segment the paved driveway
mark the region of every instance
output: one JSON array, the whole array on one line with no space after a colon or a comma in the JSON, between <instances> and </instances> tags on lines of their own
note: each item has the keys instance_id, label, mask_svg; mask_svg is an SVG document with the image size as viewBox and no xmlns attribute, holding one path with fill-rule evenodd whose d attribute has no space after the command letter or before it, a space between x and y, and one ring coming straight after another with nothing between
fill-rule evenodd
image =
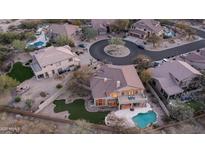
<instances>
[{"instance_id":1,"label":"paved driveway","mask_svg":"<svg viewBox=\"0 0 205 154\"><path fill-rule=\"evenodd\" d=\"M191 43L168 49L161 51L151 51L138 48L136 44L132 42L128 41L125 41L125 46L129 48L130 50L130 55L129 55L125 57L114 57L107 55L104 51L104 47L108 45L108 39L106 40L102 40L97 42L92 45L91 46L89 50L91 55L92 56L96 59L102 61L106 63L110 63L116 65L126 65L131 64L133 63L133 59L138 55L143 54L151 58L153 60L151 61L160 60L164 58L167 58L181 54L185 53L205 47L205 40L201 40ZM205 32L198 30L197 29L197 34L200 36L205 38Z\"/></svg>"}]
</instances>

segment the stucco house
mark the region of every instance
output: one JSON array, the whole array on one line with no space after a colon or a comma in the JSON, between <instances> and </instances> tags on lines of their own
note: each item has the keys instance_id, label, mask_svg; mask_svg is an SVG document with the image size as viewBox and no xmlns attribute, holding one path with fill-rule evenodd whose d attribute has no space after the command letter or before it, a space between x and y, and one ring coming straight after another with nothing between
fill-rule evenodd
<instances>
[{"instance_id":1,"label":"stucco house","mask_svg":"<svg viewBox=\"0 0 205 154\"><path fill-rule=\"evenodd\" d=\"M205 70L205 50L203 50L198 53L192 53L180 56L182 57L179 58L181 58L186 62L190 64L192 66L197 69L204 70Z\"/></svg>"},{"instance_id":2,"label":"stucco house","mask_svg":"<svg viewBox=\"0 0 205 154\"><path fill-rule=\"evenodd\" d=\"M64 24L51 24L48 29L49 37L52 39L50 40L54 40L59 36L67 36L69 38L73 38L77 33L80 29L79 26L74 25L66 23Z\"/></svg>"},{"instance_id":3,"label":"stucco house","mask_svg":"<svg viewBox=\"0 0 205 154\"><path fill-rule=\"evenodd\" d=\"M137 37L141 39L144 39L148 37L153 34L157 35L158 36L164 35L163 34L163 28L160 24L160 22L153 19L143 19L138 21L133 24L132 25L129 31L129 35L135 37Z\"/></svg>"},{"instance_id":4,"label":"stucco house","mask_svg":"<svg viewBox=\"0 0 205 154\"><path fill-rule=\"evenodd\" d=\"M150 70L152 77L152 83L155 87L166 99L170 99L175 98L179 96L190 89L199 87L199 81L201 74L200 72L187 63L182 61L176 60L172 60L174 61L169 61L162 64L161 65L154 68L150 68Z\"/></svg>"},{"instance_id":5,"label":"stucco house","mask_svg":"<svg viewBox=\"0 0 205 154\"><path fill-rule=\"evenodd\" d=\"M71 50L69 46L57 47L52 46L50 47L49 47L35 51L31 53L32 58L32 62L31 67L37 79L53 77L55 75L61 74L65 72L73 70L78 67L80 66L80 60L75 53L71 52Z\"/></svg>"},{"instance_id":6,"label":"stucco house","mask_svg":"<svg viewBox=\"0 0 205 154\"><path fill-rule=\"evenodd\" d=\"M100 107L101 106L118 107L120 109L125 109L135 107L143 107L145 106L147 101L147 97L143 94L145 89L133 65L119 66L108 64L104 65L99 69L96 72L92 77L90 81L91 91L92 89L92 95L94 99L94 103L95 105Z\"/></svg>"},{"instance_id":7,"label":"stucco house","mask_svg":"<svg viewBox=\"0 0 205 154\"><path fill-rule=\"evenodd\" d=\"M92 27L96 30L97 30L98 34L101 35L109 33L111 30L111 29L110 25L114 23L115 21L115 19L92 19L91 22Z\"/></svg>"}]
</instances>

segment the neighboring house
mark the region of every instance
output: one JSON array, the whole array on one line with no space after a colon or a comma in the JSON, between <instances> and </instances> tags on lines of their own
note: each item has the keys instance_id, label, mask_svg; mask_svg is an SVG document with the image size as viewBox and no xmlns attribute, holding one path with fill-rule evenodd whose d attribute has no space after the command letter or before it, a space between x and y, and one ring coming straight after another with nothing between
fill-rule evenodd
<instances>
[{"instance_id":1,"label":"neighboring house","mask_svg":"<svg viewBox=\"0 0 205 154\"><path fill-rule=\"evenodd\" d=\"M196 68L201 70L205 70L205 50L203 50L199 53L192 53L184 55L179 58L181 58L186 62L190 64L192 66Z\"/></svg>"},{"instance_id":2,"label":"neighboring house","mask_svg":"<svg viewBox=\"0 0 205 154\"><path fill-rule=\"evenodd\" d=\"M137 37L141 39L144 39L148 37L153 34L157 34L155 35L160 36L163 34L163 28L160 24L160 22L152 19L143 19L138 21L132 25L129 31L129 35L132 36Z\"/></svg>"},{"instance_id":3,"label":"neighboring house","mask_svg":"<svg viewBox=\"0 0 205 154\"><path fill-rule=\"evenodd\" d=\"M152 83L155 87L166 99L170 99L175 98L190 89L199 87L199 81L201 74L200 72L187 63L182 61L176 60L172 61L170 61L163 63L159 66L154 68L150 68L151 73L152 77Z\"/></svg>"},{"instance_id":4,"label":"neighboring house","mask_svg":"<svg viewBox=\"0 0 205 154\"><path fill-rule=\"evenodd\" d=\"M147 101L147 97L143 94L145 89L133 65L119 66L112 65L110 64L106 64L108 65L104 65L99 69L97 71L92 77L90 81L91 91L92 89L92 95L94 99L94 104L97 106L102 106L117 107L120 109L125 109L135 107L133 106L143 107L145 106Z\"/></svg>"},{"instance_id":5,"label":"neighboring house","mask_svg":"<svg viewBox=\"0 0 205 154\"><path fill-rule=\"evenodd\" d=\"M111 27L109 26L115 22L115 19L92 19L91 22L92 27L96 30L97 30L98 34L101 35L106 34L111 32Z\"/></svg>"},{"instance_id":6,"label":"neighboring house","mask_svg":"<svg viewBox=\"0 0 205 154\"><path fill-rule=\"evenodd\" d=\"M36 52L31 53L32 57L32 62L31 67L37 79L43 78L47 78L52 77L55 75L61 74L67 71L69 71L73 70L80 65L80 60L75 53L71 52L70 46L56 47L50 46L52 47L49 47L35 51Z\"/></svg>"},{"instance_id":7,"label":"neighboring house","mask_svg":"<svg viewBox=\"0 0 205 154\"><path fill-rule=\"evenodd\" d=\"M70 38L74 37L79 30L79 26L69 24L65 23L66 24L51 24L48 29L49 29L49 34L50 38L54 40L59 36L68 36L66 37Z\"/></svg>"}]
</instances>

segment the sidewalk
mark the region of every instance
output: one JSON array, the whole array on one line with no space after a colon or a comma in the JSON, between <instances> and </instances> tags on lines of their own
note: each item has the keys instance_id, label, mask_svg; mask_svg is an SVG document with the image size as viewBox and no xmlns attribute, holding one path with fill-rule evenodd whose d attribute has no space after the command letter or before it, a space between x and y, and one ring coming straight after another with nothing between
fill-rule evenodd
<instances>
[{"instance_id":1,"label":"sidewalk","mask_svg":"<svg viewBox=\"0 0 205 154\"><path fill-rule=\"evenodd\" d=\"M171 43L166 41L161 43L160 46L161 47L156 47L155 49L151 43L150 43L146 45L145 46L146 49L152 51L156 51L156 52L164 50L173 48L184 45L188 44L202 40L204 39L200 37L198 37L194 40L183 40L183 41L179 39L175 39L175 43Z\"/></svg>"}]
</instances>

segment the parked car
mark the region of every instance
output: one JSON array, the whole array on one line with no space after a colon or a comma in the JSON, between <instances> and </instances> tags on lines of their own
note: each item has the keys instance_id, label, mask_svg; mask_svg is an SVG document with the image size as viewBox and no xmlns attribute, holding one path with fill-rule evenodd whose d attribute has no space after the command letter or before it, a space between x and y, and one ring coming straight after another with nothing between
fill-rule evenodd
<instances>
[{"instance_id":1,"label":"parked car","mask_svg":"<svg viewBox=\"0 0 205 154\"><path fill-rule=\"evenodd\" d=\"M167 62L169 60L165 58L162 60L162 63Z\"/></svg>"},{"instance_id":2,"label":"parked car","mask_svg":"<svg viewBox=\"0 0 205 154\"><path fill-rule=\"evenodd\" d=\"M157 67L160 63L156 61L155 61L151 63L150 67Z\"/></svg>"},{"instance_id":3,"label":"parked car","mask_svg":"<svg viewBox=\"0 0 205 154\"><path fill-rule=\"evenodd\" d=\"M85 48L85 45L83 44L79 44L78 47L83 48Z\"/></svg>"},{"instance_id":4,"label":"parked car","mask_svg":"<svg viewBox=\"0 0 205 154\"><path fill-rule=\"evenodd\" d=\"M142 45L136 45L139 47L137 48L144 49L146 48Z\"/></svg>"}]
</instances>

